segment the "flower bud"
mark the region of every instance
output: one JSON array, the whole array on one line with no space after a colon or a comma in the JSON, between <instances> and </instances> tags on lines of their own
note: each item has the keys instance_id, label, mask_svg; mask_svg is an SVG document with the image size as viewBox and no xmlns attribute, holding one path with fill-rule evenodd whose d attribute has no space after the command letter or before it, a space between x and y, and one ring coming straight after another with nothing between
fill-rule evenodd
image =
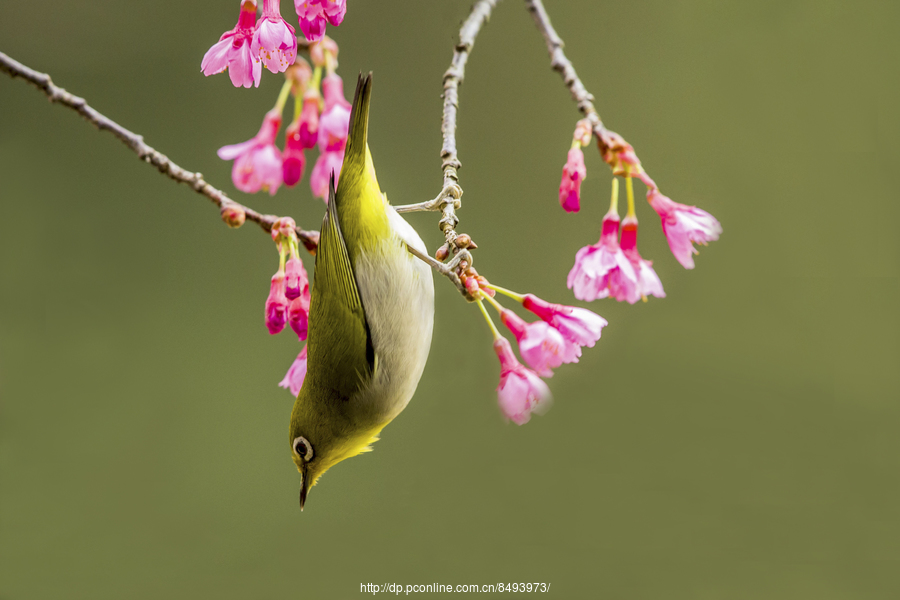
<instances>
[{"instance_id":1,"label":"flower bud","mask_svg":"<svg viewBox=\"0 0 900 600\"><path fill-rule=\"evenodd\" d=\"M561 182L559 188L559 202L566 212L578 212L580 209L580 192L581 184L586 175L586 170L584 162L584 156L581 147L577 146L569 150L566 163L563 168Z\"/></svg>"},{"instance_id":2,"label":"flower bud","mask_svg":"<svg viewBox=\"0 0 900 600\"><path fill-rule=\"evenodd\" d=\"M220 210L220 214L223 221L231 228L239 228L244 224L246 217L245 211L240 207L234 204L224 204Z\"/></svg>"},{"instance_id":3,"label":"flower bud","mask_svg":"<svg viewBox=\"0 0 900 600\"><path fill-rule=\"evenodd\" d=\"M291 239L294 235L296 227L295 221L290 217L281 217L272 224L271 234L274 241L278 242L280 238Z\"/></svg>"},{"instance_id":4,"label":"flower bud","mask_svg":"<svg viewBox=\"0 0 900 600\"><path fill-rule=\"evenodd\" d=\"M590 142L592 135L592 127L590 121L587 119L582 119L577 122L573 137L574 140L579 142L583 146L587 146Z\"/></svg>"},{"instance_id":5,"label":"flower bud","mask_svg":"<svg viewBox=\"0 0 900 600\"><path fill-rule=\"evenodd\" d=\"M446 243L439 247L435 254L436 259L442 262L449 256L449 248Z\"/></svg>"},{"instance_id":6,"label":"flower bud","mask_svg":"<svg viewBox=\"0 0 900 600\"><path fill-rule=\"evenodd\" d=\"M286 262L285 275L285 295L288 300L295 300L308 291L308 277L302 263L298 257L292 257Z\"/></svg>"},{"instance_id":7,"label":"flower bud","mask_svg":"<svg viewBox=\"0 0 900 600\"><path fill-rule=\"evenodd\" d=\"M326 66L326 53L330 54L335 60L338 56L339 50L337 43L331 38L324 35L325 26L324 19L316 23L312 23L308 26L312 27L313 38L304 26L304 16L300 15L298 10L301 28L309 41L315 41L309 46L310 57L313 65L321 67ZM316 28L321 27L321 30Z\"/></svg>"},{"instance_id":8,"label":"flower bud","mask_svg":"<svg viewBox=\"0 0 900 600\"><path fill-rule=\"evenodd\" d=\"M285 138L285 149L282 155L282 171L283 181L286 186L293 186L301 180L305 167L306 162L302 145L298 124L295 123L287 128Z\"/></svg>"},{"instance_id":9,"label":"flower bud","mask_svg":"<svg viewBox=\"0 0 900 600\"><path fill-rule=\"evenodd\" d=\"M319 113L319 98L317 90L311 90L304 99L299 122L299 138L300 146L305 149L313 148L316 144L318 139Z\"/></svg>"},{"instance_id":10,"label":"flower bud","mask_svg":"<svg viewBox=\"0 0 900 600\"><path fill-rule=\"evenodd\" d=\"M456 238L455 243L458 248L465 249L471 247L473 243L471 237L467 234L459 234Z\"/></svg>"},{"instance_id":11,"label":"flower bud","mask_svg":"<svg viewBox=\"0 0 900 600\"><path fill-rule=\"evenodd\" d=\"M283 330L286 323L286 313L288 306L288 301L285 295L285 280L283 271L279 271L272 277L271 282L270 293L266 301L265 310L266 324L269 331L272 335L276 334Z\"/></svg>"},{"instance_id":12,"label":"flower bud","mask_svg":"<svg viewBox=\"0 0 900 600\"><path fill-rule=\"evenodd\" d=\"M481 294L481 290L476 279L474 277L470 277L465 279L465 287L467 291L471 296L475 298L479 298Z\"/></svg>"},{"instance_id":13,"label":"flower bud","mask_svg":"<svg viewBox=\"0 0 900 600\"><path fill-rule=\"evenodd\" d=\"M305 295L295 299L290 303L288 311L288 321L292 330L296 333L300 341L306 340L308 333L308 315L309 303L308 299Z\"/></svg>"}]
</instances>

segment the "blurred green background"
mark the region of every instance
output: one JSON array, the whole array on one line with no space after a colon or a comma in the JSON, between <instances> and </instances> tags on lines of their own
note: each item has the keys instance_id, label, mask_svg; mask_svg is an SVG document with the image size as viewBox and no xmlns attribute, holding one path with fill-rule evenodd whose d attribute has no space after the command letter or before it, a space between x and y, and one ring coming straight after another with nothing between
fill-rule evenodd
<instances>
[{"instance_id":1,"label":"blurred green background","mask_svg":"<svg viewBox=\"0 0 900 600\"><path fill-rule=\"evenodd\" d=\"M641 251L657 268L669 297L630 307L608 299L589 306L611 321L599 345L550 380L557 402L550 413L520 428L502 422L494 400L498 369L484 322L446 281L436 281L438 315L430 363L410 407L385 431L374 452L339 465L316 486L302 515L297 506L298 482L286 439L292 397L276 385L301 347L289 332L270 338L263 324L263 305L277 257L272 244L253 224L229 231L209 201L142 164L111 135L101 134L21 81L0 81L0 598L349 598L366 582L431 583L550 582L552 596L648 599L871 599L900 597L900 358L898 198L890 174L900 157L898 3L821 0L727 3L697 0L614 3L548 0L547 8L605 122L633 143L648 170L673 199L710 210L725 226L721 240L701 250L695 271L685 271L670 255L654 212L641 202ZM234 89L225 74L205 79L198 70L203 53L236 20L237 2L36 0L3 6L0 49L40 71L241 201L316 229L324 208L304 183L273 198L237 193L216 148L250 138L276 97L281 78L266 72L259 90ZM502 2L478 39L462 86L458 137L465 194L461 228L479 241L478 269L499 284L573 304L564 281L578 247L595 242L608 201L609 171L590 147L582 213L568 216L559 208L555 192L577 114L520 0ZM395 204L432 198L440 188L440 84L469 1L350 1L346 22L335 31L348 96L360 69L376 73L370 138L381 185ZM410 216L432 250L440 239L433 213Z\"/></svg>"}]
</instances>

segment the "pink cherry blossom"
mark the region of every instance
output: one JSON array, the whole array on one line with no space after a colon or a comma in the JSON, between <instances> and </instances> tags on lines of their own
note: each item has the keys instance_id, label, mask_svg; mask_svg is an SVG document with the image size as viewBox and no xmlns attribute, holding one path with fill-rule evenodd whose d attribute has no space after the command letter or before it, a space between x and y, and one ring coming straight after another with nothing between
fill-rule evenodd
<instances>
[{"instance_id":1,"label":"pink cherry blossom","mask_svg":"<svg viewBox=\"0 0 900 600\"><path fill-rule=\"evenodd\" d=\"M342 79L337 75L332 73L323 78L322 85L322 92L324 100L324 109L318 124L318 143L320 152L343 152L346 145L349 129L351 106L344 96Z\"/></svg>"},{"instance_id":2,"label":"pink cherry blossom","mask_svg":"<svg viewBox=\"0 0 900 600\"><path fill-rule=\"evenodd\" d=\"M299 127L300 143L302 148L307 149L312 148L316 145L318 137L319 111L319 99L317 91L315 94L309 94L304 98L299 123Z\"/></svg>"},{"instance_id":3,"label":"pink cherry blossom","mask_svg":"<svg viewBox=\"0 0 900 600\"><path fill-rule=\"evenodd\" d=\"M535 370L541 377L552 377L552 369L564 363L577 363L582 351L578 345L564 338L561 333L544 321L527 323L511 310L505 309L501 312L501 320L517 339L519 346L520 353L527 364Z\"/></svg>"},{"instance_id":4,"label":"pink cherry blossom","mask_svg":"<svg viewBox=\"0 0 900 600\"><path fill-rule=\"evenodd\" d=\"M310 175L310 186L314 196L319 197L327 202L329 181L333 170L335 177L335 187L337 188L340 172L342 167L344 151L338 152L325 152L319 155Z\"/></svg>"},{"instance_id":5,"label":"pink cherry blossom","mask_svg":"<svg viewBox=\"0 0 900 600\"><path fill-rule=\"evenodd\" d=\"M578 212L580 209L580 192L581 184L586 175L586 170L584 162L584 156L580 146L577 146L569 150L567 161L563 168L561 181L559 189L559 197L560 203L566 212Z\"/></svg>"},{"instance_id":6,"label":"pink cherry blossom","mask_svg":"<svg viewBox=\"0 0 900 600\"><path fill-rule=\"evenodd\" d=\"M523 298L522 306L556 329L568 340L580 346L593 347L600 338L603 327L608 325L607 321L595 313L583 308L549 303L531 294L526 294Z\"/></svg>"},{"instance_id":7,"label":"pink cherry blossom","mask_svg":"<svg viewBox=\"0 0 900 600\"><path fill-rule=\"evenodd\" d=\"M343 88L343 82L341 77L335 73L330 73L323 78L322 83L322 94L326 112L339 103L349 110L351 106L350 102L346 100Z\"/></svg>"},{"instance_id":8,"label":"pink cherry blossom","mask_svg":"<svg viewBox=\"0 0 900 600\"><path fill-rule=\"evenodd\" d=\"M261 79L261 63L251 51L251 41L256 21L257 5L256 0L242 0L238 21L235 27L222 35L219 41L208 50L202 59L201 70L207 76L223 72L228 68L230 78L234 86L249 88L253 86L258 87Z\"/></svg>"},{"instance_id":9,"label":"pink cherry blossom","mask_svg":"<svg viewBox=\"0 0 900 600\"><path fill-rule=\"evenodd\" d=\"M319 66L329 70L329 62L331 62L331 67L335 66L334 62L337 58L339 53L339 46L332 38L325 36L321 41L310 44L309 48L310 60L315 66ZM333 72L333 67L330 71Z\"/></svg>"},{"instance_id":10,"label":"pink cherry blossom","mask_svg":"<svg viewBox=\"0 0 900 600\"><path fill-rule=\"evenodd\" d=\"M285 275L284 271L279 270L271 279L270 293L266 301L265 308L266 325L271 335L276 334L283 330L286 323L286 313L288 306L288 301L285 295Z\"/></svg>"},{"instance_id":11,"label":"pink cherry blossom","mask_svg":"<svg viewBox=\"0 0 900 600\"><path fill-rule=\"evenodd\" d=\"M295 300L308 293L309 289L308 276L301 260L296 257L292 257L286 262L285 273L285 297L290 300Z\"/></svg>"},{"instance_id":12,"label":"pink cherry blossom","mask_svg":"<svg viewBox=\"0 0 900 600\"><path fill-rule=\"evenodd\" d=\"M263 64L269 70L274 73L283 72L295 62L297 50L297 41L294 28L283 19L280 13L280 0L263 0L263 8L261 17L252 38L251 51Z\"/></svg>"},{"instance_id":13,"label":"pink cherry blossom","mask_svg":"<svg viewBox=\"0 0 900 600\"><path fill-rule=\"evenodd\" d=\"M714 217L705 211L695 207L677 203L665 196L656 188L650 188L647 197L650 204L661 217L662 227L672 253L681 264L688 269L694 269L693 255L699 252L694 248L693 243L705 244L710 241L716 241L722 232L722 227Z\"/></svg>"},{"instance_id":14,"label":"pink cherry blossom","mask_svg":"<svg viewBox=\"0 0 900 600\"><path fill-rule=\"evenodd\" d=\"M646 301L648 296L653 296L664 299L665 294L660 280L652 267L652 261L644 260L638 251L636 241L637 237L638 221L634 216L627 216L622 222L621 247L626 256L633 267L637 276L638 284L635 289L635 293L624 299L633 305L639 299Z\"/></svg>"},{"instance_id":15,"label":"pink cherry blossom","mask_svg":"<svg viewBox=\"0 0 900 600\"><path fill-rule=\"evenodd\" d=\"M282 158L282 173L284 184L290 187L294 185L300 181L305 169L306 161L301 141L300 128L299 123L293 123L287 128L285 136L285 148Z\"/></svg>"},{"instance_id":16,"label":"pink cherry blossom","mask_svg":"<svg viewBox=\"0 0 900 600\"><path fill-rule=\"evenodd\" d=\"M619 217L614 211L610 211L603 220L601 237L597 244L584 247L577 252L575 263L567 278L567 287L572 289L576 298L586 301L592 301L599 298L626 296L634 293L633 288L637 287L637 277L632 266L620 248L618 241Z\"/></svg>"},{"instance_id":17,"label":"pink cherry blossom","mask_svg":"<svg viewBox=\"0 0 900 600\"><path fill-rule=\"evenodd\" d=\"M307 287L307 291L301 296L291 301L288 310L288 321L291 328L297 335L300 341L306 340L308 333L308 316L310 296Z\"/></svg>"},{"instance_id":18,"label":"pink cherry blossom","mask_svg":"<svg viewBox=\"0 0 900 600\"><path fill-rule=\"evenodd\" d=\"M275 194L282 181L282 156L274 142L281 124L281 115L276 109L267 113L260 130L254 138L240 144L225 146L218 150L218 156L224 160L235 160L232 172L232 177L235 187L246 193L253 193L267 189L271 195Z\"/></svg>"},{"instance_id":19,"label":"pink cherry blossom","mask_svg":"<svg viewBox=\"0 0 900 600\"><path fill-rule=\"evenodd\" d=\"M549 389L537 374L520 364L516 358L508 341L502 337L498 337L493 344L501 364L500 382L497 389L499 406L504 415L518 425L526 424L529 420L532 412L539 415L543 414L549 409L552 402L552 397Z\"/></svg>"},{"instance_id":20,"label":"pink cherry blossom","mask_svg":"<svg viewBox=\"0 0 900 600\"><path fill-rule=\"evenodd\" d=\"M313 42L319 41L323 38L327 22L334 26L340 26L346 13L346 0L294 0L295 7L298 17L301 30L308 41Z\"/></svg>"},{"instance_id":21,"label":"pink cherry blossom","mask_svg":"<svg viewBox=\"0 0 900 600\"><path fill-rule=\"evenodd\" d=\"M336 104L329 110L323 113L320 119L318 129L318 143L320 152L343 152L346 146L349 130L350 109L340 104Z\"/></svg>"},{"instance_id":22,"label":"pink cherry blossom","mask_svg":"<svg viewBox=\"0 0 900 600\"><path fill-rule=\"evenodd\" d=\"M290 367L284 378L278 385L283 388L289 389L293 396L297 396L301 390L307 371L307 345L303 349L299 354Z\"/></svg>"}]
</instances>

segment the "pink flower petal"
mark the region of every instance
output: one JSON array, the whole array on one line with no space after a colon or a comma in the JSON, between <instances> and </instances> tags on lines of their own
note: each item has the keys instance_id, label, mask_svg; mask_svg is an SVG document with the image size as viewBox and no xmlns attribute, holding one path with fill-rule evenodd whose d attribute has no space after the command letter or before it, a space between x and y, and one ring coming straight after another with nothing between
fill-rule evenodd
<instances>
[{"instance_id":1,"label":"pink flower petal","mask_svg":"<svg viewBox=\"0 0 900 600\"><path fill-rule=\"evenodd\" d=\"M711 214L696 207L677 203L660 193L658 189L652 187L647 194L648 201L661 218L663 230L673 254L680 263L687 269L693 269L695 265L692 255L698 253L692 243L699 243L703 244L717 240L722 231L721 225Z\"/></svg>"},{"instance_id":2,"label":"pink flower petal","mask_svg":"<svg viewBox=\"0 0 900 600\"><path fill-rule=\"evenodd\" d=\"M517 361L507 340L501 337L496 339L494 343L494 348L501 363L500 383L497 389L499 406L504 415L515 423L521 425L529 421L531 413L543 414L549 409L552 402L552 397L549 389L539 376L523 366Z\"/></svg>"},{"instance_id":3,"label":"pink flower petal","mask_svg":"<svg viewBox=\"0 0 900 600\"><path fill-rule=\"evenodd\" d=\"M279 384L280 387L288 389L296 397L299 393L302 387L307 371L307 345L303 349L299 354L290 367L284 378Z\"/></svg>"},{"instance_id":4,"label":"pink flower petal","mask_svg":"<svg viewBox=\"0 0 900 600\"><path fill-rule=\"evenodd\" d=\"M560 203L566 212L578 212L580 209L580 192L581 184L586 176L586 169L584 163L584 156L580 146L570 149L568 154L567 161L563 168L562 174L562 178L559 189L559 197Z\"/></svg>"},{"instance_id":5,"label":"pink flower petal","mask_svg":"<svg viewBox=\"0 0 900 600\"><path fill-rule=\"evenodd\" d=\"M270 334L276 334L283 330L286 323L286 313L288 306L288 301L284 294L284 271L279 271L272 277L269 297L267 298L265 306L265 321Z\"/></svg>"}]
</instances>

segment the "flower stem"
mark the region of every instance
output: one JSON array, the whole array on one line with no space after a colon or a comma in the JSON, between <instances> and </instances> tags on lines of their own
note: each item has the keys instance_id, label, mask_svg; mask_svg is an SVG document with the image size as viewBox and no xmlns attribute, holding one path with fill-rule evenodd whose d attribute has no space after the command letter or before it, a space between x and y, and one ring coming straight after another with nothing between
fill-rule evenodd
<instances>
[{"instance_id":1,"label":"flower stem","mask_svg":"<svg viewBox=\"0 0 900 600\"><path fill-rule=\"evenodd\" d=\"M322 75L322 66L315 66L313 73L312 78L309 84L309 89L315 90L318 94L321 83Z\"/></svg>"},{"instance_id":2,"label":"flower stem","mask_svg":"<svg viewBox=\"0 0 900 600\"><path fill-rule=\"evenodd\" d=\"M283 113L283 110L291 90L292 86L292 81L286 79L284 84L281 90L276 103L275 108L279 114Z\"/></svg>"},{"instance_id":3,"label":"flower stem","mask_svg":"<svg viewBox=\"0 0 900 600\"><path fill-rule=\"evenodd\" d=\"M618 180L615 176L612 181L612 185L611 200L609 212L618 214L618 202L619 184Z\"/></svg>"},{"instance_id":4,"label":"flower stem","mask_svg":"<svg viewBox=\"0 0 900 600\"><path fill-rule=\"evenodd\" d=\"M626 177L626 188L628 207L628 211L626 217L636 218L635 210L635 206L633 186L632 178L629 174Z\"/></svg>"},{"instance_id":5,"label":"flower stem","mask_svg":"<svg viewBox=\"0 0 900 600\"><path fill-rule=\"evenodd\" d=\"M520 303L524 302L524 295L518 294L512 291L502 287L487 283L483 285L488 288L504 295L511 298Z\"/></svg>"},{"instance_id":6,"label":"flower stem","mask_svg":"<svg viewBox=\"0 0 900 600\"><path fill-rule=\"evenodd\" d=\"M483 294L485 299L497 310L497 312L502 314L503 308L493 297L488 294Z\"/></svg>"},{"instance_id":7,"label":"flower stem","mask_svg":"<svg viewBox=\"0 0 900 600\"><path fill-rule=\"evenodd\" d=\"M488 313L484 307L482 301L478 299L477 303L481 311L491 330L495 340L501 337L500 333L494 324Z\"/></svg>"},{"instance_id":8,"label":"flower stem","mask_svg":"<svg viewBox=\"0 0 900 600\"><path fill-rule=\"evenodd\" d=\"M283 244L279 243L278 248L280 257L279 268L278 272L283 273L285 269L286 257L286 252Z\"/></svg>"},{"instance_id":9,"label":"flower stem","mask_svg":"<svg viewBox=\"0 0 900 600\"><path fill-rule=\"evenodd\" d=\"M303 98L303 95L294 95L294 111L293 122L297 123L300 119L302 112Z\"/></svg>"}]
</instances>

